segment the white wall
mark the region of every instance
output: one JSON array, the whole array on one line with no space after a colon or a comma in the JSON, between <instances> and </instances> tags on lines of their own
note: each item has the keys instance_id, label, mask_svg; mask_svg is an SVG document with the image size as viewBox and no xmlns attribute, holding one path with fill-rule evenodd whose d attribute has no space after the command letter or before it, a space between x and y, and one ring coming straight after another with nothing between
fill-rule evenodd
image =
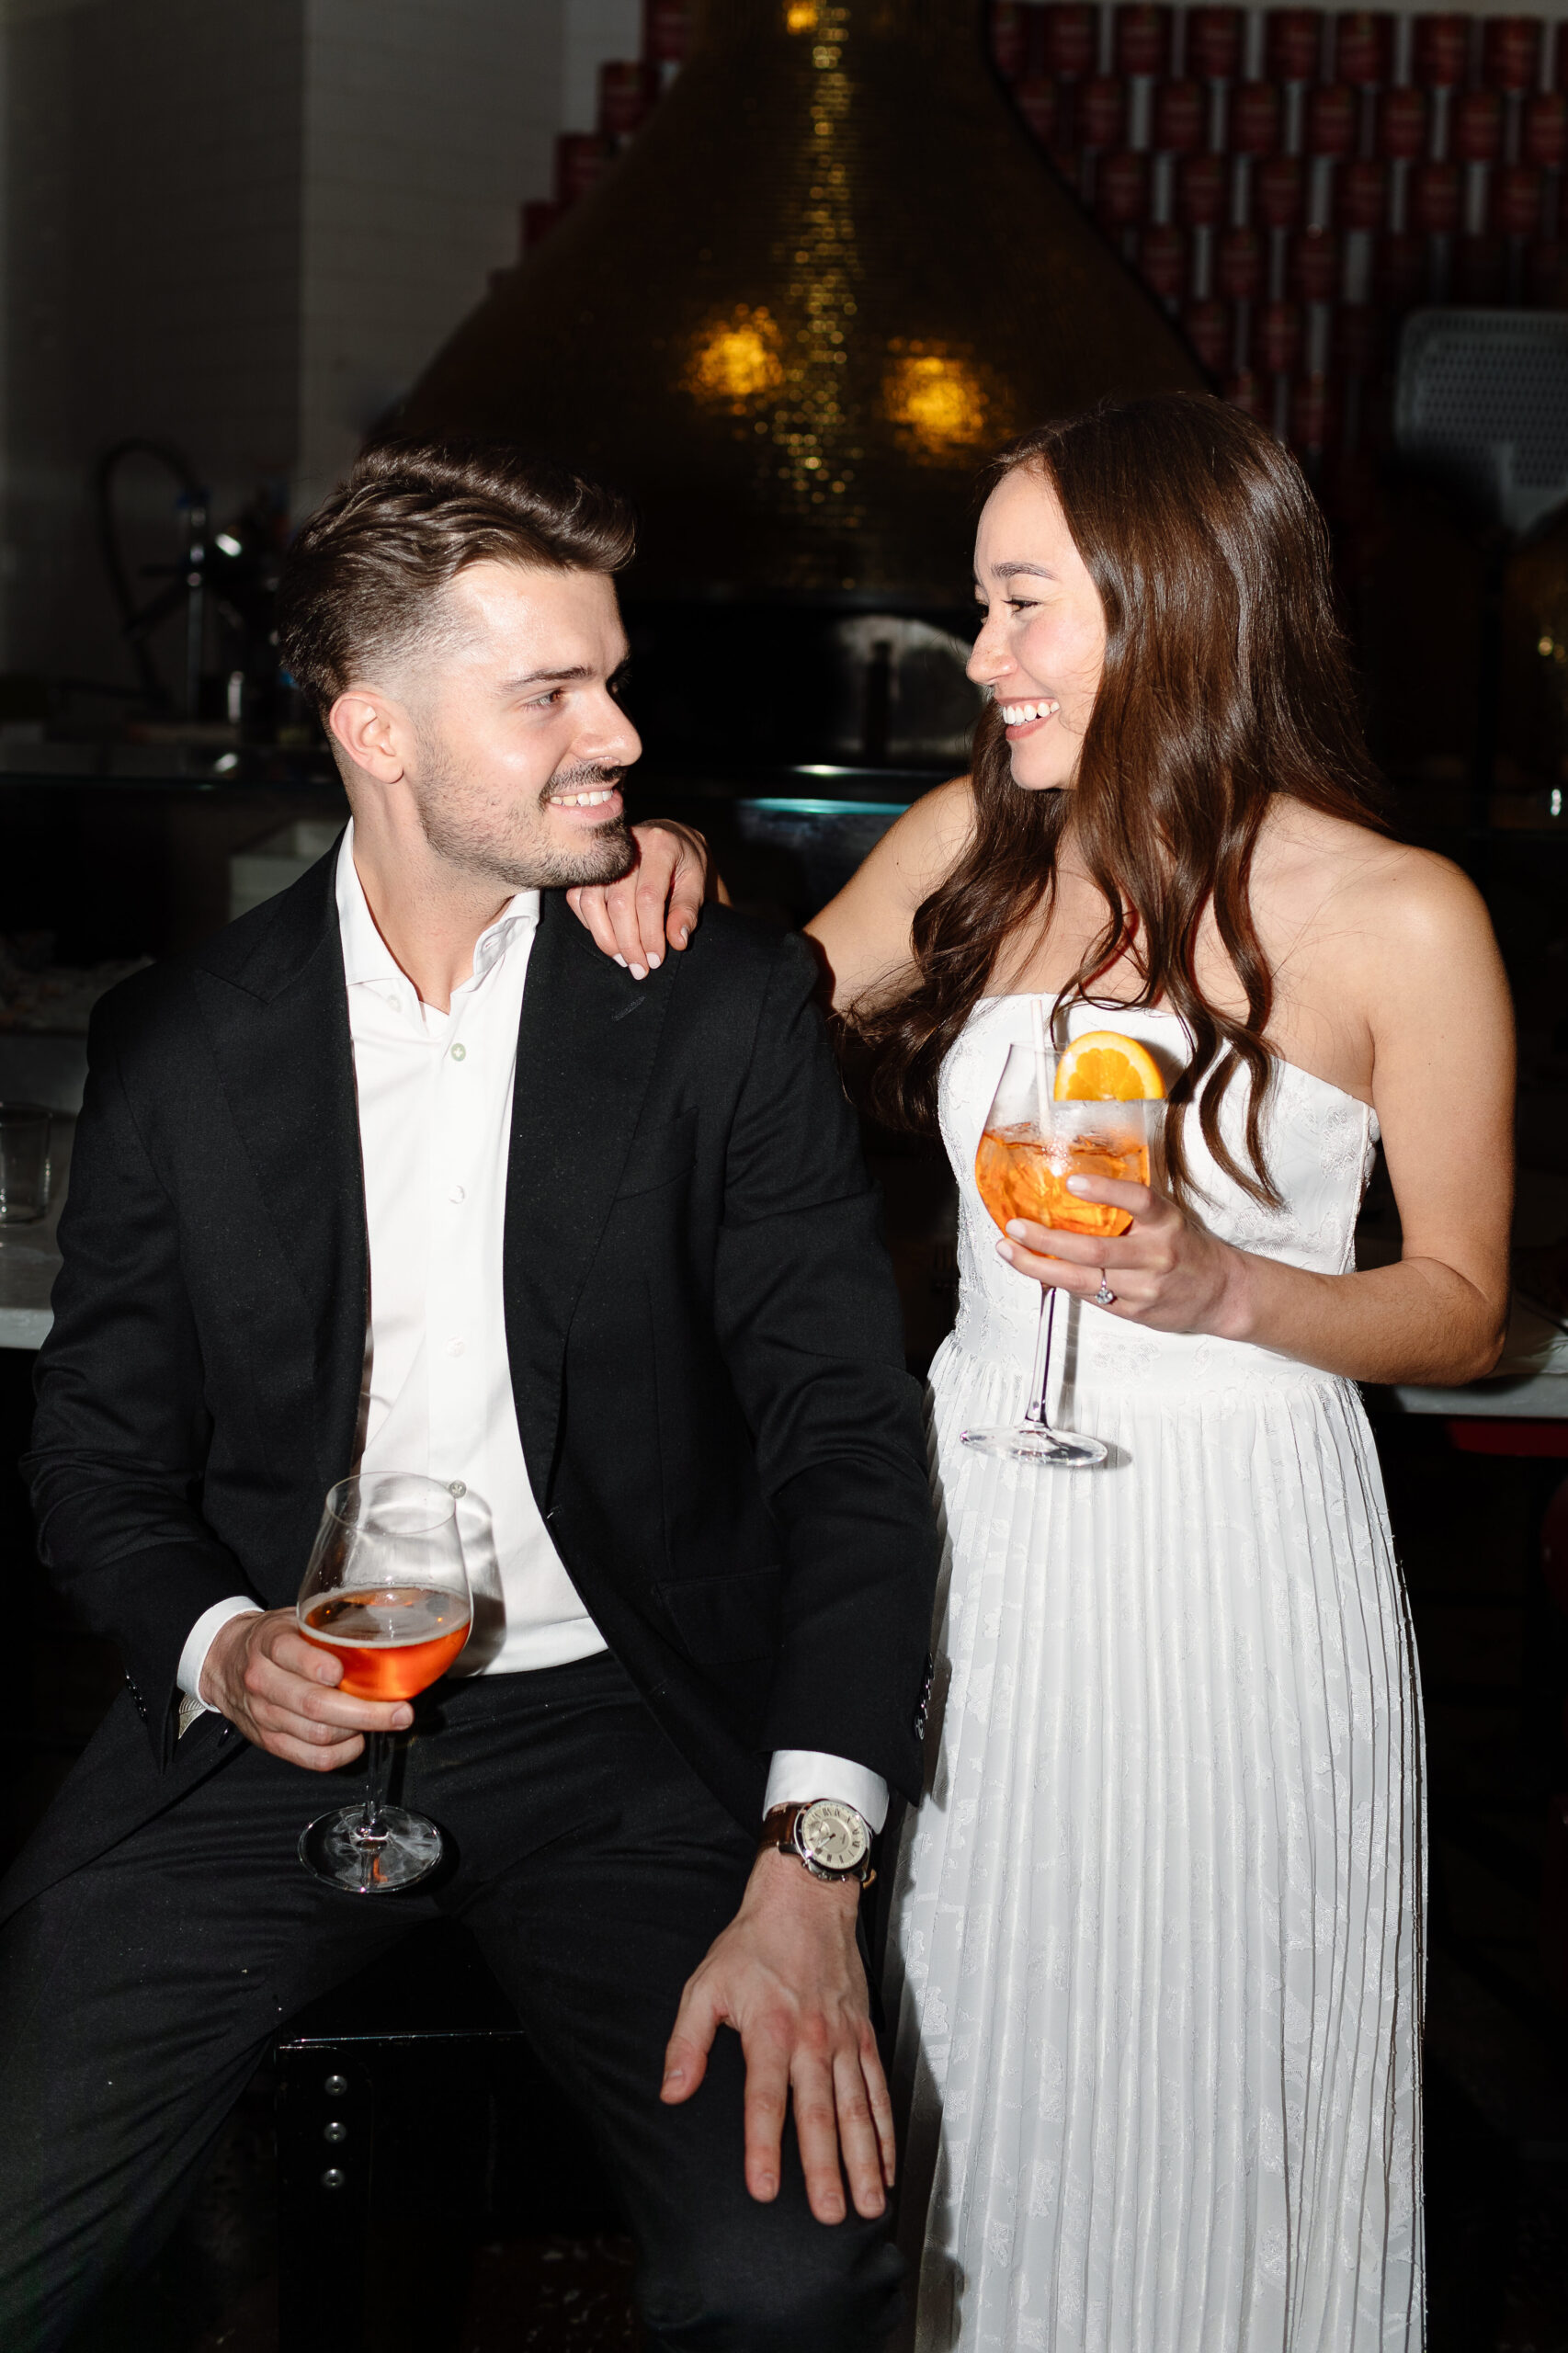
<instances>
[{"instance_id":1,"label":"white wall","mask_svg":"<svg viewBox=\"0 0 1568 2353\"><path fill-rule=\"evenodd\" d=\"M364 433L484 293L489 271L517 260L519 200L548 189L560 113L564 40L560 6L540 0L305 0L299 434L292 511L305 513L341 473Z\"/></svg>"},{"instance_id":2,"label":"white wall","mask_svg":"<svg viewBox=\"0 0 1568 2353\"><path fill-rule=\"evenodd\" d=\"M601 63L634 59L641 54L642 14L640 0L562 0L563 35L559 128L583 132L596 128L598 68Z\"/></svg>"},{"instance_id":3,"label":"white wall","mask_svg":"<svg viewBox=\"0 0 1568 2353\"><path fill-rule=\"evenodd\" d=\"M86 488L93 460L109 442L137 433L177 442L213 490L220 517L272 481L301 515L337 478L361 437L484 292L488 272L517 260L520 203L551 191L555 133L592 126L599 62L639 52L640 0L0 0L0 668L131 679L91 533ZM167 558L178 547L170 482L150 465L125 476L134 562Z\"/></svg>"},{"instance_id":4,"label":"white wall","mask_svg":"<svg viewBox=\"0 0 1568 2353\"><path fill-rule=\"evenodd\" d=\"M287 473L296 449L300 142L299 29L302 0L52 0L12 11L4 43L4 96L6 637L0 667L67 666L90 675L126 676L85 521L87 470L110 441L146 434L179 444L219 494L236 503L265 479ZM169 480L151 467L130 480L131 505L147 509L151 534L137 552L150 561L176 550Z\"/></svg>"}]
</instances>

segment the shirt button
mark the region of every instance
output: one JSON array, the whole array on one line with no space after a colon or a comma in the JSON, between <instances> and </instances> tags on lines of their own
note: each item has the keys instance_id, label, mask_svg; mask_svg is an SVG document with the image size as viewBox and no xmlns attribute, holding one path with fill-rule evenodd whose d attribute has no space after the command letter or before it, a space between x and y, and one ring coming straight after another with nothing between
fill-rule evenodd
<instances>
[{"instance_id":1,"label":"shirt button","mask_svg":"<svg viewBox=\"0 0 1568 2353\"><path fill-rule=\"evenodd\" d=\"M467 1491L466 1483L460 1479L451 1481L449 1484L449 1492L455 1499L460 1499L466 1495Z\"/></svg>"},{"instance_id":2,"label":"shirt button","mask_svg":"<svg viewBox=\"0 0 1568 2353\"><path fill-rule=\"evenodd\" d=\"M446 1352L449 1357L454 1358L460 1357L464 1351L465 1342L460 1337L452 1337L446 1345Z\"/></svg>"},{"instance_id":3,"label":"shirt button","mask_svg":"<svg viewBox=\"0 0 1568 2353\"><path fill-rule=\"evenodd\" d=\"M460 1062L466 1058L466 1049L460 1042L453 1045L450 1049L450 1058L456 1062Z\"/></svg>"},{"instance_id":4,"label":"shirt button","mask_svg":"<svg viewBox=\"0 0 1568 2353\"><path fill-rule=\"evenodd\" d=\"M465 1188L460 1185L456 1185L449 1190L449 1199L453 1204L460 1204L465 1199Z\"/></svg>"}]
</instances>

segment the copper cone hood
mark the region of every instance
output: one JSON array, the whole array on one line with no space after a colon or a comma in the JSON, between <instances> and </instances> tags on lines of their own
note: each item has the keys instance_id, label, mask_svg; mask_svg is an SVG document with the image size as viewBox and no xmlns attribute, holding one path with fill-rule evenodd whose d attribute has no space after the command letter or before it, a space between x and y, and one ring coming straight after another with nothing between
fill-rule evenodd
<instances>
[{"instance_id":1,"label":"copper cone hood","mask_svg":"<svg viewBox=\"0 0 1568 2353\"><path fill-rule=\"evenodd\" d=\"M614 481L637 496L645 522L634 592L652 598L805 599L951 607L966 594L975 467L1015 432L1105 396L1201 383L1185 347L1031 146L982 57L973 0L699 0L692 54L673 89L603 183L463 324L415 386L403 413L409 426L496 430Z\"/></svg>"}]
</instances>

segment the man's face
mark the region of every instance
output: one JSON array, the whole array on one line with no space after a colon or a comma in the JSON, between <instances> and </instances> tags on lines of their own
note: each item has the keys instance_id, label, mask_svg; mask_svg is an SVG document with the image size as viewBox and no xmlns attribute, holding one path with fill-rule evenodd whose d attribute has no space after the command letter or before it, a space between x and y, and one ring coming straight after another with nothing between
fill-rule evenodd
<instances>
[{"instance_id":1,"label":"man's face","mask_svg":"<svg viewBox=\"0 0 1568 2353\"><path fill-rule=\"evenodd\" d=\"M468 873L523 889L608 881L626 872L633 858L618 780L641 755L641 742L617 699L614 683L629 654L613 582L602 573L537 570L488 560L469 567L443 592L443 626L435 648L412 660L397 688L406 722L403 777L427 842L439 858Z\"/></svg>"}]
</instances>

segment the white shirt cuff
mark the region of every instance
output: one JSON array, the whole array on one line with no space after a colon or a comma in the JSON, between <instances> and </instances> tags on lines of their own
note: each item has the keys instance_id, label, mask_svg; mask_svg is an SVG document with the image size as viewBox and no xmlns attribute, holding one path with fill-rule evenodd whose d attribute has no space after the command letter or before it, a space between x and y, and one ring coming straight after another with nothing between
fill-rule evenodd
<instances>
[{"instance_id":1,"label":"white shirt cuff","mask_svg":"<svg viewBox=\"0 0 1568 2353\"><path fill-rule=\"evenodd\" d=\"M258 1604L249 1596L230 1597L207 1608L193 1625L181 1652L176 1671L176 1683L187 1702L193 1703L189 1711L211 1712L200 1696L199 1680L210 1645L221 1626L241 1614L261 1614ZM182 1706L182 1720L188 1711Z\"/></svg>"},{"instance_id":2,"label":"white shirt cuff","mask_svg":"<svg viewBox=\"0 0 1568 2353\"><path fill-rule=\"evenodd\" d=\"M873 1833L882 1830L889 1809L889 1790L884 1779L869 1769L836 1756L816 1752L780 1751L774 1753L765 1795L765 1813L783 1804L829 1798L842 1801L861 1814Z\"/></svg>"}]
</instances>

